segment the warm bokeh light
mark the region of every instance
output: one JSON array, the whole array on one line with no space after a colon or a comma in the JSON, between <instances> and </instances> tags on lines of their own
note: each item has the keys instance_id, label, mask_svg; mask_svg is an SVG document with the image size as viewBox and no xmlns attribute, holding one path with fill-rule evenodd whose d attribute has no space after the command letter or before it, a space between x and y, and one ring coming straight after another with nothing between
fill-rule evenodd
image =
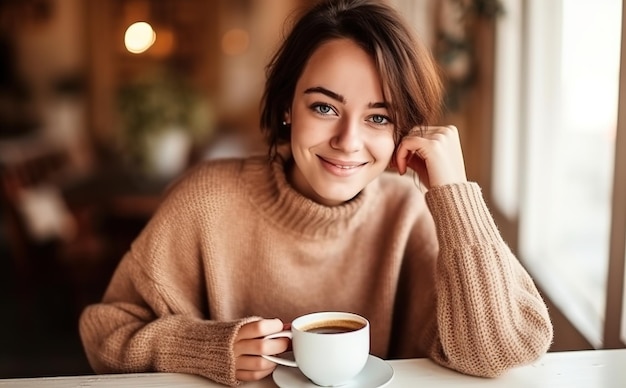
<instances>
[{"instance_id":1,"label":"warm bokeh light","mask_svg":"<svg viewBox=\"0 0 626 388\"><path fill-rule=\"evenodd\" d=\"M130 52L136 54L142 53L149 49L153 45L156 40L156 34L151 25L145 22L137 22L129 26L125 33L124 41L126 49Z\"/></svg>"},{"instance_id":2,"label":"warm bokeh light","mask_svg":"<svg viewBox=\"0 0 626 388\"><path fill-rule=\"evenodd\" d=\"M222 38L222 51L227 55L233 56L238 55L244 53L248 49L249 43L249 35L247 31L239 28L233 28L225 33Z\"/></svg>"}]
</instances>

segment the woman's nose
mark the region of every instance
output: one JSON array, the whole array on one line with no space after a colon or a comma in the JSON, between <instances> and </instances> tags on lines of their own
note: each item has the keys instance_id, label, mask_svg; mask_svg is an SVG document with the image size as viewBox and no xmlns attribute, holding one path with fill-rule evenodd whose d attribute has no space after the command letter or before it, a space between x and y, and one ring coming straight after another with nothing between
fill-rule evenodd
<instances>
[{"instance_id":1,"label":"woman's nose","mask_svg":"<svg viewBox=\"0 0 626 388\"><path fill-rule=\"evenodd\" d=\"M331 139L330 145L334 149L349 153L357 152L362 148L363 144L360 131L359 123L355 120L344 119L338 125L337 133Z\"/></svg>"}]
</instances>

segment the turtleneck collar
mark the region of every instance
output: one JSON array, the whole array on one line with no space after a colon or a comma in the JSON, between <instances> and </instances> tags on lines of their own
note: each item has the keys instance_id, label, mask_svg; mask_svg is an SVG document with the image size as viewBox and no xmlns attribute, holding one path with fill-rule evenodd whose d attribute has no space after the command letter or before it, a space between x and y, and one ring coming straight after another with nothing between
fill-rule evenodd
<instances>
[{"instance_id":1,"label":"turtleneck collar","mask_svg":"<svg viewBox=\"0 0 626 388\"><path fill-rule=\"evenodd\" d=\"M353 229L365 220L367 215L373 207L378 187L378 179L371 183L354 198L338 206L326 206L313 201L297 192L289 183L286 176L286 167L288 162L279 157L270 162L264 157L255 157L247 160L244 166L242 177L250 195L250 199L262 213L276 224L304 237L317 238L330 238L337 237Z\"/></svg>"}]
</instances>

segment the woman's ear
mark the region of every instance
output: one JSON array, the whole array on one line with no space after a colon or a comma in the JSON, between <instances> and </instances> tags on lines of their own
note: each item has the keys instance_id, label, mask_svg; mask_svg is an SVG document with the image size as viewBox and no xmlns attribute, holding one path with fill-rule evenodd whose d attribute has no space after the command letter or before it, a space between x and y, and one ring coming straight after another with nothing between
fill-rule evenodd
<instances>
[{"instance_id":1,"label":"woman's ear","mask_svg":"<svg viewBox=\"0 0 626 388\"><path fill-rule=\"evenodd\" d=\"M284 114L283 123L286 125L290 125L291 123L291 116L289 111L286 111Z\"/></svg>"}]
</instances>

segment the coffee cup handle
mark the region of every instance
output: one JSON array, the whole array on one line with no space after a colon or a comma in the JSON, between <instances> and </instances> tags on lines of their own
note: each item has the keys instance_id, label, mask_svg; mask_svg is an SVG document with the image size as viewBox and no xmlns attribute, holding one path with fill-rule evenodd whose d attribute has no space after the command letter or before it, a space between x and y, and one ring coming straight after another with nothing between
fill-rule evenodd
<instances>
[{"instance_id":1,"label":"coffee cup handle","mask_svg":"<svg viewBox=\"0 0 626 388\"><path fill-rule=\"evenodd\" d=\"M285 359L280 357L269 355L260 355L264 358L278 364L291 367L297 367L296 361ZM280 338L284 337L287 338L292 339L292 332L288 330L285 330L280 332L268 335L263 338L267 339Z\"/></svg>"}]
</instances>

